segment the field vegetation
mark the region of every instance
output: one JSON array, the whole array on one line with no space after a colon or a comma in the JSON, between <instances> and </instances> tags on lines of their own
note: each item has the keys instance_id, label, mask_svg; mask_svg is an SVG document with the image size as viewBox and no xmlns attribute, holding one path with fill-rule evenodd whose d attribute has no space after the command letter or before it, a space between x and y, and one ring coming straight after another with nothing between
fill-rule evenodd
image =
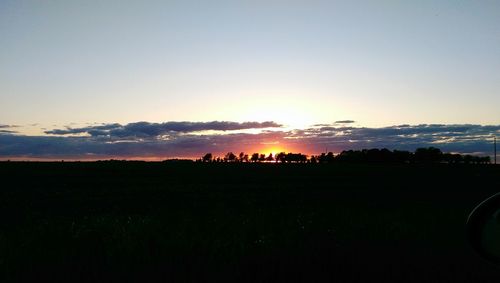
<instances>
[{"instance_id":1,"label":"field vegetation","mask_svg":"<svg viewBox=\"0 0 500 283\"><path fill-rule=\"evenodd\" d=\"M500 189L500 168L494 165L468 164L375 162L285 163L143 162L106 161L102 162L0 162L0 282L47 280L54 282L89 281L127 281L216 282L226 281L261 282L403 281L408 282L446 281L451 282L499 282L500 269L478 257L466 242L464 231L467 216L477 204Z\"/></svg>"}]
</instances>

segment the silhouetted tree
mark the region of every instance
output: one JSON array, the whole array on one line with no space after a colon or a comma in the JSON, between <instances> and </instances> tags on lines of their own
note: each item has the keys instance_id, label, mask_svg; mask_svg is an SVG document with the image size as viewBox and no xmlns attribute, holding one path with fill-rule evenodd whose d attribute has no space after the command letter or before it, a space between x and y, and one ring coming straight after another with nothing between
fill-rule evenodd
<instances>
[{"instance_id":1,"label":"silhouetted tree","mask_svg":"<svg viewBox=\"0 0 500 283\"><path fill-rule=\"evenodd\" d=\"M326 162L329 163L333 163L335 161L334 154L332 152L328 152L328 154L326 156Z\"/></svg>"},{"instance_id":2,"label":"silhouetted tree","mask_svg":"<svg viewBox=\"0 0 500 283\"><path fill-rule=\"evenodd\" d=\"M307 161L307 155L305 155L300 153L298 154L299 156L299 162L302 163L306 163Z\"/></svg>"},{"instance_id":3,"label":"silhouetted tree","mask_svg":"<svg viewBox=\"0 0 500 283\"><path fill-rule=\"evenodd\" d=\"M321 155L317 157L318 162L321 163L327 163L326 158L326 153L321 153Z\"/></svg>"},{"instance_id":4,"label":"silhouetted tree","mask_svg":"<svg viewBox=\"0 0 500 283\"><path fill-rule=\"evenodd\" d=\"M285 161L288 163L305 163L307 160L307 156L300 153L287 153L285 157Z\"/></svg>"},{"instance_id":5,"label":"silhouetted tree","mask_svg":"<svg viewBox=\"0 0 500 283\"><path fill-rule=\"evenodd\" d=\"M432 147L427 147L429 148L419 148L415 151L414 158L416 162L429 163L436 162L440 162L442 157L442 153L440 149Z\"/></svg>"},{"instance_id":6,"label":"silhouetted tree","mask_svg":"<svg viewBox=\"0 0 500 283\"><path fill-rule=\"evenodd\" d=\"M349 162L362 162L364 153L361 151L357 150L357 151L352 150L348 150L346 151L342 151L339 155L338 154L336 159L340 161Z\"/></svg>"},{"instance_id":7,"label":"silhouetted tree","mask_svg":"<svg viewBox=\"0 0 500 283\"><path fill-rule=\"evenodd\" d=\"M270 153L266 158L266 154L254 153L250 157L242 151L238 157L230 151L222 158L218 157L214 158L211 153L207 153L202 158L195 160L198 162L255 162L270 162L274 160L278 163L322 163L345 162L369 162L386 163L390 162L405 163L417 162L420 163L430 163L445 162L451 164L463 163L466 164L487 164L491 162L490 157L486 156L464 155L449 153L442 153L440 149L433 147L419 148L414 152L396 150L392 151L386 148L380 149L375 148L358 150L345 150L336 156L331 152L321 154L317 156L311 156L310 160L306 155L299 153L291 153L280 152L274 156Z\"/></svg>"},{"instance_id":8,"label":"silhouetted tree","mask_svg":"<svg viewBox=\"0 0 500 283\"><path fill-rule=\"evenodd\" d=\"M310 161L310 163L315 164L317 163L317 158L315 156L311 156Z\"/></svg>"},{"instance_id":9,"label":"silhouetted tree","mask_svg":"<svg viewBox=\"0 0 500 283\"><path fill-rule=\"evenodd\" d=\"M480 159L480 163L483 164L487 164L491 163L491 159L490 156L482 156L484 157L479 157Z\"/></svg>"},{"instance_id":10,"label":"silhouetted tree","mask_svg":"<svg viewBox=\"0 0 500 283\"><path fill-rule=\"evenodd\" d=\"M395 161L394 160L393 152L386 148L384 148L380 150L380 157L382 161L391 162Z\"/></svg>"},{"instance_id":11,"label":"silhouetted tree","mask_svg":"<svg viewBox=\"0 0 500 283\"><path fill-rule=\"evenodd\" d=\"M207 153L202 157L202 161L205 162L211 162L213 157L212 154L213 153Z\"/></svg>"},{"instance_id":12,"label":"silhouetted tree","mask_svg":"<svg viewBox=\"0 0 500 283\"><path fill-rule=\"evenodd\" d=\"M490 157L488 156L483 156L485 157L478 156L466 155L464 156L463 157L463 162L466 164L486 164L491 162Z\"/></svg>"},{"instance_id":13,"label":"silhouetted tree","mask_svg":"<svg viewBox=\"0 0 500 283\"><path fill-rule=\"evenodd\" d=\"M405 162L410 162L412 154L412 153L408 151L404 151L394 150L392 153L394 162L398 162L402 163Z\"/></svg>"},{"instance_id":14,"label":"silhouetted tree","mask_svg":"<svg viewBox=\"0 0 500 283\"><path fill-rule=\"evenodd\" d=\"M272 153L270 153L265 159L265 161L272 162L270 161L274 161L274 158Z\"/></svg>"},{"instance_id":15,"label":"silhouetted tree","mask_svg":"<svg viewBox=\"0 0 500 283\"><path fill-rule=\"evenodd\" d=\"M236 155L231 152L228 152L225 156L224 160L228 162L235 162L236 160Z\"/></svg>"},{"instance_id":16,"label":"silhouetted tree","mask_svg":"<svg viewBox=\"0 0 500 283\"><path fill-rule=\"evenodd\" d=\"M442 161L443 161L449 164L455 164L462 163L463 161L463 156L459 154L445 153L442 156Z\"/></svg>"},{"instance_id":17,"label":"silhouetted tree","mask_svg":"<svg viewBox=\"0 0 500 283\"><path fill-rule=\"evenodd\" d=\"M257 162L259 159L259 153L253 153L250 160L253 162Z\"/></svg>"},{"instance_id":18,"label":"silhouetted tree","mask_svg":"<svg viewBox=\"0 0 500 283\"><path fill-rule=\"evenodd\" d=\"M333 153L331 152L326 153L328 154L324 153L320 153L322 154L316 157L315 156L316 161L320 163L331 163L335 161L335 157Z\"/></svg>"},{"instance_id":19,"label":"silhouetted tree","mask_svg":"<svg viewBox=\"0 0 500 283\"><path fill-rule=\"evenodd\" d=\"M275 158L276 162L280 162L284 163L285 162L286 154L285 152L281 152L277 154L276 154Z\"/></svg>"}]
</instances>

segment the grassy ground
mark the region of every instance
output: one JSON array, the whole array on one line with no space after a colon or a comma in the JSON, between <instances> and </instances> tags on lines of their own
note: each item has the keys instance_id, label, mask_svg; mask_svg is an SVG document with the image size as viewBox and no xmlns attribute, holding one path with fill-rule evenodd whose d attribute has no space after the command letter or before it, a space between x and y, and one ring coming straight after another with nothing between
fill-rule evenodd
<instances>
[{"instance_id":1,"label":"grassy ground","mask_svg":"<svg viewBox=\"0 0 500 283\"><path fill-rule=\"evenodd\" d=\"M0 164L0 282L48 279L52 281L134 281L213 282L228 281L267 282L276 281L299 282L361 281L450 282L500 282L500 268L485 262L472 251L465 241L464 226L468 214L479 202L500 190L500 168L491 166L344 164L321 165L243 164L87 163L26 163L4 162Z\"/></svg>"}]
</instances>

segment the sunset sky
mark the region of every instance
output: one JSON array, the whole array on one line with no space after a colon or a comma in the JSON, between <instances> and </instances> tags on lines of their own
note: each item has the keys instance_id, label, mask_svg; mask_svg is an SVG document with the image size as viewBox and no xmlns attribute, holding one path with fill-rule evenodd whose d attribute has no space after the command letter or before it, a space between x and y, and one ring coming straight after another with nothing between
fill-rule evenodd
<instances>
[{"instance_id":1,"label":"sunset sky","mask_svg":"<svg viewBox=\"0 0 500 283\"><path fill-rule=\"evenodd\" d=\"M177 157L197 157L205 153L295 151L313 155L327 150L337 152L346 149L381 147L412 150L421 146L435 146L447 151L491 155L493 135L500 135L500 2L455 0L439 1L320 1L310 0L188 1L26 1L2 0L0 4L0 159L58 159L141 158L150 160Z\"/></svg>"}]
</instances>

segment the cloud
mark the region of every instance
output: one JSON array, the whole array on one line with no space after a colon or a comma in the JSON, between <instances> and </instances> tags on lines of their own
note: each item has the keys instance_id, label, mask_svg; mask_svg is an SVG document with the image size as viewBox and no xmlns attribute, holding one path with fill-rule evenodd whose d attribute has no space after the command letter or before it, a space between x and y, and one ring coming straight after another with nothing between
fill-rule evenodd
<instances>
[{"instance_id":1,"label":"cloud","mask_svg":"<svg viewBox=\"0 0 500 283\"><path fill-rule=\"evenodd\" d=\"M346 124L355 123L355 121L351 120L340 120L338 121L333 122L336 124Z\"/></svg>"},{"instance_id":2,"label":"cloud","mask_svg":"<svg viewBox=\"0 0 500 283\"><path fill-rule=\"evenodd\" d=\"M15 134L19 132L11 130L9 129L13 128L17 128L20 126L16 125L12 125L0 124L0 134Z\"/></svg>"},{"instance_id":3,"label":"cloud","mask_svg":"<svg viewBox=\"0 0 500 283\"><path fill-rule=\"evenodd\" d=\"M438 147L445 151L449 151L466 153L475 152L482 152L485 154L489 154L492 148L491 142L493 135L500 135L500 125L488 125L488 126L464 124L455 125L433 124L423 124L419 125L403 125L377 128L355 127L324 127L307 129L300 133L294 135L295 138L314 145L320 144L336 151L345 149L382 148L413 150L419 147L432 146Z\"/></svg>"},{"instance_id":4,"label":"cloud","mask_svg":"<svg viewBox=\"0 0 500 283\"><path fill-rule=\"evenodd\" d=\"M57 135L68 135L77 134L88 133L94 131L99 131L97 132L103 131L103 132L121 128L122 127L119 123L115 123L113 124L109 124L79 128L69 128L69 127L65 129L56 129L48 131L45 131L46 134Z\"/></svg>"},{"instance_id":5,"label":"cloud","mask_svg":"<svg viewBox=\"0 0 500 283\"><path fill-rule=\"evenodd\" d=\"M401 125L377 128L362 127L328 126L286 131L262 131L255 134L231 132L233 130L278 127L274 122L259 123L255 122L240 123L232 122L176 122L156 123L138 122L125 125L113 124L90 126L84 128L48 131L62 136L25 136L9 134L0 134L0 157L49 158L85 158L90 156L94 158L167 157L196 157L208 152L218 154L230 151L237 152L243 151L248 152L257 150L264 145L272 144L284 149L309 154L318 154L327 150L337 152L350 149L379 148L406 150L414 150L419 147L435 146L446 152L475 153L491 155L493 135L500 135L500 125L479 125L461 124L451 125L437 124ZM229 131L225 133L207 134L198 133L205 130ZM88 134L85 136L70 136L82 133Z\"/></svg>"},{"instance_id":6,"label":"cloud","mask_svg":"<svg viewBox=\"0 0 500 283\"><path fill-rule=\"evenodd\" d=\"M173 139L165 140L160 139L136 140L120 140L108 141L104 139L89 137L32 136L0 135L0 157L49 158L53 159L70 158L85 158L89 157L112 158L149 157L195 157L207 152L221 153L228 151L242 151L249 150L263 141L282 139L284 135L279 133L242 134L212 135L203 136L195 135L179 136Z\"/></svg>"},{"instance_id":7,"label":"cloud","mask_svg":"<svg viewBox=\"0 0 500 283\"><path fill-rule=\"evenodd\" d=\"M122 125L117 123L79 128L53 129L55 130L45 131L46 134L55 135L64 135L87 134L94 137L101 136L122 137L154 137L171 133L188 133L212 130L217 131L228 131L252 129L275 128L283 126L272 121L262 122L243 122L243 123L223 121L201 122L191 122L183 121L181 122L170 122L160 123L138 122Z\"/></svg>"},{"instance_id":8,"label":"cloud","mask_svg":"<svg viewBox=\"0 0 500 283\"><path fill-rule=\"evenodd\" d=\"M16 125L12 125L0 124L0 129L11 128L16 128L20 126Z\"/></svg>"}]
</instances>

